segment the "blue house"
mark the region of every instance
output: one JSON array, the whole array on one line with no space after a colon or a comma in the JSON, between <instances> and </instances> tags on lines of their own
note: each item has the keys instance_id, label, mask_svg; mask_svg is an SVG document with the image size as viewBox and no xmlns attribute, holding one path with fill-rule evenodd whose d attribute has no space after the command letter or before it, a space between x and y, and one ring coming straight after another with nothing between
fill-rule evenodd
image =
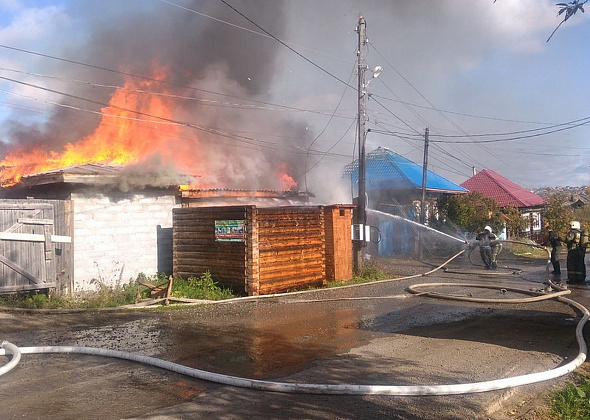
<instances>
[{"instance_id":1,"label":"blue house","mask_svg":"<svg viewBox=\"0 0 590 420\"><path fill-rule=\"evenodd\" d=\"M420 218L423 170L422 166L384 147L379 147L366 155L366 191L368 199L369 208L396 216L388 219L369 212L369 224L379 227L381 234L381 241L378 245L380 255L388 255L411 252L413 247L413 239L415 235L409 223L400 223L398 217L417 222ZM427 217L435 217L437 201L441 196L469 193L467 189L427 169L426 190ZM358 191L358 160L344 167L343 177L350 179L353 191Z\"/></svg>"}]
</instances>

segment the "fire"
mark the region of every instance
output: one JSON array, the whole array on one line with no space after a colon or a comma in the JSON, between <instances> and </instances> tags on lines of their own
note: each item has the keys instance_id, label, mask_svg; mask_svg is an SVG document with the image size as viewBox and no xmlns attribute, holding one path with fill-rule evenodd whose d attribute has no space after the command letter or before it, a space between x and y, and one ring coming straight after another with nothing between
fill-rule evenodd
<instances>
[{"instance_id":1,"label":"fire","mask_svg":"<svg viewBox=\"0 0 590 420\"><path fill-rule=\"evenodd\" d=\"M136 80L128 79L122 88L118 89L111 98L108 105L102 108L102 120L92 134L74 143L67 143L61 151L45 150L41 147L30 149L17 149L8 154L0 163L0 185L5 186L14 185L25 175L61 168L92 163L119 165L137 164L157 155L163 163L173 163L181 169L185 170L191 166L189 158L199 143L194 135L193 140L178 142L173 141L178 137L182 125L173 123L173 107L164 96L157 96L146 93L154 90L157 82L152 80Z\"/></svg>"},{"instance_id":2,"label":"fire","mask_svg":"<svg viewBox=\"0 0 590 420\"><path fill-rule=\"evenodd\" d=\"M292 176L288 174L286 169L287 165L283 163L276 169L276 173L280 183L281 189L286 191L297 188L297 183Z\"/></svg>"},{"instance_id":3,"label":"fire","mask_svg":"<svg viewBox=\"0 0 590 420\"><path fill-rule=\"evenodd\" d=\"M101 109L102 118L91 134L72 143L65 144L60 150L50 150L42 145L35 147L17 148L7 153L0 162L0 187L7 187L17 184L23 176L85 164L130 165L137 165L148 172L154 163L166 166L178 173L202 178L203 184L198 186L191 185L190 188L228 187L228 185L203 185L218 179L231 183L223 174L209 172L224 171L219 162L207 158L207 150L203 150L195 131L182 122L175 119L183 110L176 99L163 88L164 84L157 82L167 77L167 69L161 67L155 71L152 79L140 79L128 77L122 87L114 92L108 104ZM275 171L276 181L283 190L290 190L298 185L287 172L283 163ZM225 156L231 158L231 152Z\"/></svg>"}]
</instances>

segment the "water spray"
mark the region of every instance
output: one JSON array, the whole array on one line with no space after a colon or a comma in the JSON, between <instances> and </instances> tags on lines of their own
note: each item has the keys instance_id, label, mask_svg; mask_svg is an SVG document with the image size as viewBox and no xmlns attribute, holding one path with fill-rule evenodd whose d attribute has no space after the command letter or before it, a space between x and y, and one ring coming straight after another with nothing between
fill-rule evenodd
<instances>
[{"instance_id":1,"label":"water spray","mask_svg":"<svg viewBox=\"0 0 590 420\"><path fill-rule=\"evenodd\" d=\"M399 220L410 224L415 227L431 231L467 245L468 241L467 240L450 235L428 226L408 219L403 217L372 209L368 209L367 211L373 213L389 218Z\"/></svg>"}]
</instances>

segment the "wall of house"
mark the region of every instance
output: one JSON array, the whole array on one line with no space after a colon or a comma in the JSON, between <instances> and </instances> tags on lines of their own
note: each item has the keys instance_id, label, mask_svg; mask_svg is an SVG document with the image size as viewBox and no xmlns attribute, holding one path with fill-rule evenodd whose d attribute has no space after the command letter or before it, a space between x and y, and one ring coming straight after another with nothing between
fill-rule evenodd
<instances>
[{"instance_id":1,"label":"wall of house","mask_svg":"<svg viewBox=\"0 0 590 420\"><path fill-rule=\"evenodd\" d=\"M111 286L127 283L131 280L135 280L140 273L151 276L161 272L172 272L172 209L180 206L174 194L168 191L157 190L139 192L121 192L86 194L82 192L73 192L71 198L74 203L74 291L95 290L94 279Z\"/></svg>"}]
</instances>

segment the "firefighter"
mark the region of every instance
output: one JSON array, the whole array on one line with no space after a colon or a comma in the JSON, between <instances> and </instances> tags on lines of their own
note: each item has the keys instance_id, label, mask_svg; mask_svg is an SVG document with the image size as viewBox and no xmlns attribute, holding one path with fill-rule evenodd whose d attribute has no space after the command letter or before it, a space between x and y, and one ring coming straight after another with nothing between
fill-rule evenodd
<instances>
[{"instance_id":1,"label":"firefighter","mask_svg":"<svg viewBox=\"0 0 590 420\"><path fill-rule=\"evenodd\" d=\"M570 224L570 229L566 235L565 240L567 247L567 271L568 283L578 283L585 284L586 273L585 258L585 254L588 243L588 235L582 230L578 221L572 221Z\"/></svg>"},{"instance_id":2,"label":"firefighter","mask_svg":"<svg viewBox=\"0 0 590 420\"><path fill-rule=\"evenodd\" d=\"M482 232L478 233L475 239L478 241L480 248L480 255L486 270L497 270L497 256L501 249L501 245L498 241L497 236L493 232L491 226L486 226Z\"/></svg>"},{"instance_id":3,"label":"firefighter","mask_svg":"<svg viewBox=\"0 0 590 420\"><path fill-rule=\"evenodd\" d=\"M553 268L552 274L558 276L561 274L559 256L561 252L562 248L562 243L564 240L560 237L558 233L553 230L549 224L545 224L545 229L548 235L546 241L541 245L546 246L551 246L550 260L552 264Z\"/></svg>"}]
</instances>

